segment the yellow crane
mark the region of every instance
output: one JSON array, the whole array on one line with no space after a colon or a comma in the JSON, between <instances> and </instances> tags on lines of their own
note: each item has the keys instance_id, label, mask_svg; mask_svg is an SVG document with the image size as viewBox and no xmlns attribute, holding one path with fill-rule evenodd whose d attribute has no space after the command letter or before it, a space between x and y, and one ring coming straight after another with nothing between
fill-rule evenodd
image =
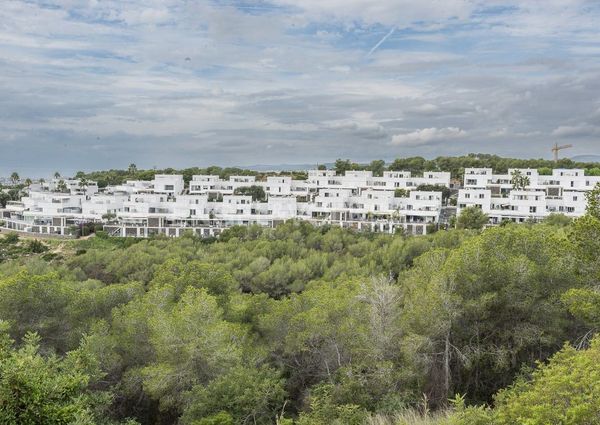
<instances>
[{"instance_id":1,"label":"yellow crane","mask_svg":"<svg viewBox=\"0 0 600 425\"><path fill-rule=\"evenodd\" d=\"M551 150L553 150L552 151L554 155L554 161L557 162L558 162L558 155L559 151L565 149L573 147L573 145L571 144L564 145L560 146L556 143L555 143Z\"/></svg>"}]
</instances>

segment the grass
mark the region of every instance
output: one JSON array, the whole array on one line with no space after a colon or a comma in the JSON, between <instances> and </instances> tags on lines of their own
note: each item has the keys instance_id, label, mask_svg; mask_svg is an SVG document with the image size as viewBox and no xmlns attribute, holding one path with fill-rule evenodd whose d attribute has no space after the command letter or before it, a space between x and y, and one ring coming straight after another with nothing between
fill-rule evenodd
<instances>
[{"instance_id":1,"label":"grass","mask_svg":"<svg viewBox=\"0 0 600 425\"><path fill-rule=\"evenodd\" d=\"M446 411L433 413L429 412L422 413L415 409L407 409L391 415L380 415L382 414L373 415L368 419L367 424L370 425L448 425L449 412Z\"/></svg>"}]
</instances>

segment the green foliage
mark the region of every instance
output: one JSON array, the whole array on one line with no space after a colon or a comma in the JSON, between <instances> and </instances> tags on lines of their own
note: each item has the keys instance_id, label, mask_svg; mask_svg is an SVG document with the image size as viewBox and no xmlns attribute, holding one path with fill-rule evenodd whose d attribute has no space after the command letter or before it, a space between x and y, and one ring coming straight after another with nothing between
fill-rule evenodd
<instances>
[{"instance_id":1,"label":"green foliage","mask_svg":"<svg viewBox=\"0 0 600 425\"><path fill-rule=\"evenodd\" d=\"M310 412L300 414L298 425L361 425L365 423L367 416L367 412L356 405L352 404L336 404L333 398L333 386L329 384L322 384L315 387L311 390L310 401Z\"/></svg>"},{"instance_id":2,"label":"green foliage","mask_svg":"<svg viewBox=\"0 0 600 425\"><path fill-rule=\"evenodd\" d=\"M451 194L451 190L447 187L442 185L423 184L418 186L417 186L416 190L421 191L426 191L441 192L442 194L442 201L445 202L449 199Z\"/></svg>"},{"instance_id":3,"label":"green foliage","mask_svg":"<svg viewBox=\"0 0 600 425\"><path fill-rule=\"evenodd\" d=\"M594 329L600 328L600 294L596 288L571 288L562 295L561 299L571 313L586 324Z\"/></svg>"},{"instance_id":4,"label":"green foliage","mask_svg":"<svg viewBox=\"0 0 600 425\"><path fill-rule=\"evenodd\" d=\"M511 177L511 183L513 187L513 189L518 190L524 190L529 186L531 182L529 177L525 175L524 176L520 170L516 170L512 172Z\"/></svg>"},{"instance_id":5,"label":"green foliage","mask_svg":"<svg viewBox=\"0 0 600 425\"><path fill-rule=\"evenodd\" d=\"M575 162L567 158L561 158L557 164L553 160L539 159L528 159L506 158L495 155L471 153L467 155L454 157L447 157L441 156L430 160L420 157L397 158L386 168L384 160L375 160L368 164L359 164L347 159L337 159L333 168L340 174L354 170L371 170L377 176L382 174L384 170L399 171L410 171L416 175L420 175L427 171L450 171L453 178L461 178L465 167L479 167L490 168L499 173L506 173L509 168L531 168L538 169L541 174L550 175L553 168L582 168L586 170L586 175L598 175L600 167L598 163ZM108 185L119 185L130 179L152 180L156 174L182 174L185 182L191 181L193 175L218 175L221 179L226 179L233 175L247 175L256 176L258 181L269 175L291 175L296 179L305 179L307 174L299 172L292 172L264 173L232 167L223 168L216 166L210 166L205 168L193 167L177 170L172 168L143 170L137 168L134 164L130 164L128 168L120 170L116 169L86 173L79 171L74 178L84 178L98 182L98 186L102 188ZM325 165L318 165L317 169L326 169ZM55 178L60 178L60 174L55 172Z\"/></svg>"},{"instance_id":6,"label":"green foliage","mask_svg":"<svg viewBox=\"0 0 600 425\"><path fill-rule=\"evenodd\" d=\"M283 406L286 393L284 389L284 381L275 370L265 367L248 367L236 366L226 373L218 377L205 386L199 384L193 388L187 397L186 407L182 419L183 424L197 424L204 418L214 418L226 412L234 423L247 423L266 424L271 423Z\"/></svg>"},{"instance_id":7,"label":"green foliage","mask_svg":"<svg viewBox=\"0 0 600 425\"><path fill-rule=\"evenodd\" d=\"M38 356L64 363L76 350L92 364L83 393L94 397L111 392L111 397L91 408L94 424L132 417L144 424L279 423L292 424L362 423L379 420L392 424L474 424L498 421L501 403L494 409L469 405L493 405L494 394L516 382L528 384L531 374L522 372L550 358L570 340L584 348L600 322L600 301L595 288L600 276L600 220L589 215L570 224L495 227L482 232L457 229L416 237L357 232L326 226L317 228L303 222L290 222L272 229L255 226L231 228L218 240L207 241L192 236L143 240L98 237L80 241L48 242L49 254L60 254L50 262L28 250L28 239L0 246L15 258L0 263L0 317L10 323L9 336L17 342L12 346L5 331L1 344L16 352L28 344L28 331L40 334ZM446 414L448 396L466 394L452 406L453 415ZM577 405L577 394L586 388L564 386Z\"/></svg>"},{"instance_id":8,"label":"green foliage","mask_svg":"<svg viewBox=\"0 0 600 425\"><path fill-rule=\"evenodd\" d=\"M33 424L56 425L72 423L93 425L104 421L102 416L111 400L110 394L90 390L90 384L100 376L93 358L86 355L84 348L69 353L64 359L53 355L45 357L40 354L40 339L37 334L29 333L24 337L22 347L14 349L5 332L7 327L0 321L0 376L0 424Z\"/></svg>"},{"instance_id":9,"label":"green foliage","mask_svg":"<svg viewBox=\"0 0 600 425\"><path fill-rule=\"evenodd\" d=\"M402 188L395 189L394 194L394 196L397 198L404 198L409 196L410 193L411 192L403 188Z\"/></svg>"},{"instance_id":10,"label":"green foliage","mask_svg":"<svg viewBox=\"0 0 600 425\"><path fill-rule=\"evenodd\" d=\"M489 219L488 215L484 213L480 208L476 207L469 207L462 209L457 219L456 223L456 227L460 229L481 229L488 223Z\"/></svg>"},{"instance_id":11,"label":"green foliage","mask_svg":"<svg viewBox=\"0 0 600 425\"><path fill-rule=\"evenodd\" d=\"M569 217L563 214L557 213L553 213L549 215L543 220L543 223L554 226L563 227L569 226L571 224L573 220Z\"/></svg>"},{"instance_id":12,"label":"green foliage","mask_svg":"<svg viewBox=\"0 0 600 425\"><path fill-rule=\"evenodd\" d=\"M500 425L519 423L524 423L533 425L552 424L566 424L579 425L597 423L600 413L600 339L594 338L589 349L578 351L568 345L552 357L548 365L539 365L538 369L534 371L529 381L518 380L515 384L505 390L500 391L495 398L496 407L494 412L495 422Z\"/></svg>"},{"instance_id":13,"label":"green foliage","mask_svg":"<svg viewBox=\"0 0 600 425\"><path fill-rule=\"evenodd\" d=\"M239 187L234 190L234 195L240 195L251 196L253 201L262 201L260 202L266 201L266 194L262 186L254 185L250 186Z\"/></svg>"},{"instance_id":14,"label":"green foliage","mask_svg":"<svg viewBox=\"0 0 600 425\"><path fill-rule=\"evenodd\" d=\"M384 160L373 160L366 168L366 170L372 171L374 176L383 176L383 173L386 169Z\"/></svg>"},{"instance_id":15,"label":"green foliage","mask_svg":"<svg viewBox=\"0 0 600 425\"><path fill-rule=\"evenodd\" d=\"M156 353L156 362L143 369L142 373L145 390L154 398L158 399L162 409L177 408L182 407L184 393L196 385L206 383L236 364L242 359L245 334L243 327L222 320L222 310L218 307L216 299L203 289L188 288L174 307L172 312L158 311L149 321L150 341Z\"/></svg>"},{"instance_id":16,"label":"green foliage","mask_svg":"<svg viewBox=\"0 0 600 425\"><path fill-rule=\"evenodd\" d=\"M35 239L28 242L27 248L30 252L35 253L43 253L49 250L48 249L48 248L42 241Z\"/></svg>"},{"instance_id":17,"label":"green foliage","mask_svg":"<svg viewBox=\"0 0 600 425\"><path fill-rule=\"evenodd\" d=\"M0 238L0 243L5 244L15 244L19 242L19 235L14 232L10 232L12 233L5 234L3 238L1 240Z\"/></svg>"},{"instance_id":18,"label":"green foliage","mask_svg":"<svg viewBox=\"0 0 600 425\"><path fill-rule=\"evenodd\" d=\"M486 406L481 405L479 406L467 406L465 402L465 397L459 394L457 394L454 398L450 400L454 411L448 420L446 425L490 425L494 424L493 413L491 409Z\"/></svg>"},{"instance_id":19,"label":"green foliage","mask_svg":"<svg viewBox=\"0 0 600 425\"><path fill-rule=\"evenodd\" d=\"M590 191L586 192L586 196L587 204L586 213L591 216L597 219L600 219L600 183L597 183L595 187Z\"/></svg>"},{"instance_id":20,"label":"green foliage","mask_svg":"<svg viewBox=\"0 0 600 425\"><path fill-rule=\"evenodd\" d=\"M569 235L576 253L576 258L580 269L579 273L587 276L591 276L594 282L600 282L600 257L597 252L600 252L600 220L592 215L588 214L575 220L570 230Z\"/></svg>"},{"instance_id":21,"label":"green foliage","mask_svg":"<svg viewBox=\"0 0 600 425\"><path fill-rule=\"evenodd\" d=\"M388 169L401 171L404 170L419 174L425 171L450 171L453 178L461 178L465 168L472 167L492 168L496 173L507 173L509 168L529 168L538 169L543 174L552 174L547 171L556 168L582 168L586 170L592 170L598 167L598 163L591 163L575 162L567 158L560 158L557 164L554 161L545 159L526 159L506 158L495 155L476 153L471 153L467 155L455 157L439 157L429 160L419 157L398 158L391 163Z\"/></svg>"},{"instance_id":22,"label":"green foliage","mask_svg":"<svg viewBox=\"0 0 600 425\"><path fill-rule=\"evenodd\" d=\"M59 180L56 186L56 190L59 192L64 193L68 192L68 188L67 185L65 181L61 179L62 180Z\"/></svg>"},{"instance_id":23,"label":"green foliage","mask_svg":"<svg viewBox=\"0 0 600 425\"><path fill-rule=\"evenodd\" d=\"M219 413L191 422L191 425L234 425L235 423L231 415L226 412L219 412Z\"/></svg>"},{"instance_id":24,"label":"green foliage","mask_svg":"<svg viewBox=\"0 0 600 425\"><path fill-rule=\"evenodd\" d=\"M10 194L6 192L3 191L1 187L0 190L0 207L5 208L8 201L12 200Z\"/></svg>"},{"instance_id":25,"label":"green foliage","mask_svg":"<svg viewBox=\"0 0 600 425\"><path fill-rule=\"evenodd\" d=\"M367 167L362 166L361 165L353 162L348 159L344 160L338 158L335 162L334 168L337 174L340 175L344 175L346 171L363 170Z\"/></svg>"},{"instance_id":26,"label":"green foliage","mask_svg":"<svg viewBox=\"0 0 600 425\"><path fill-rule=\"evenodd\" d=\"M570 329L569 317L565 307L558 300L561 293L582 284L574 277L576 269L571 246L563 232L548 226L509 226L502 228L492 228L477 237L463 242L459 248L452 251L430 251L418 259L414 267L403 275L407 340L417 345L417 350L425 362L422 367L429 370L429 380L439 383L430 394L431 400L444 400L454 391L466 391L470 401L488 401L497 390L510 383L523 363L532 365L534 360L547 358L568 338ZM473 375L479 377L479 382L471 383Z\"/></svg>"},{"instance_id":27,"label":"green foliage","mask_svg":"<svg viewBox=\"0 0 600 425\"><path fill-rule=\"evenodd\" d=\"M600 167L595 167L593 168L589 168L585 170L585 175L588 176L600 176Z\"/></svg>"},{"instance_id":28,"label":"green foliage","mask_svg":"<svg viewBox=\"0 0 600 425\"><path fill-rule=\"evenodd\" d=\"M27 271L22 270L10 277L0 279L0 316L11 324L11 336L19 342L28 332L33 331L39 334L45 343L51 343L55 351L64 352L77 346L82 335L96 319L110 317L112 308L131 300L140 287L134 283L106 287L98 282L91 281L81 282L70 282L61 280L57 272L35 275Z\"/></svg>"}]
</instances>

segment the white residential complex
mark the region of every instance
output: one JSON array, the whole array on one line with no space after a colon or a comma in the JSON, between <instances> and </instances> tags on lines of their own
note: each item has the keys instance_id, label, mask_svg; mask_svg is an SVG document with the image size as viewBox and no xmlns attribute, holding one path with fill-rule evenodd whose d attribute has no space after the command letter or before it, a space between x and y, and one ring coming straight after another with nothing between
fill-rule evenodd
<instances>
[{"instance_id":1,"label":"white residential complex","mask_svg":"<svg viewBox=\"0 0 600 425\"><path fill-rule=\"evenodd\" d=\"M411 234L427 234L428 226L437 224L442 206L442 193L435 191L416 191L419 185L440 185L448 187L450 183L450 172L426 172L423 176L413 177L410 172L386 171L382 177L375 177L370 171L347 171L343 177L332 170L310 170L306 180L294 180L289 177L267 177L265 181L257 181L251 176L233 176L225 180L213 175L195 175L186 187L182 175L156 175L153 181L128 181L123 185L105 187L101 192L94 182L66 181L66 185L61 185L55 180L48 183L31 185L28 195L17 202L9 202L4 210L0 210L0 224L3 228L39 234L70 235L74 227L90 222L101 223L110 235L119 236L146 237L161 234L177 236L188 230L199 236L217 236L223 229L236 225L252 225L274 226L289 219L305 220L318 225L328 224L380 232L393 233L401 229ZM260 186L266 195L264 199L253 200L247 190L253 186ZM409 194L404 197L399 197L396 189L405 189Z\"/></svg>"},{"instance_id":2,"label":"white residential complex","mask_svg":"<svg viewBox=\"0 0 600 425\"><path fill-rule=\"evenodd\" d=\"M540 175L536 169L509 169L507 174L494 174L491 168L466 168L464 176L464 186L459 191L457 203L459 215L461 209L471 206L480 207L490 218L490 224L498 224L505 220L517 222L523 222L529 219L538 221L553 213L561 213L574 218L585 214L586 204L585 193L593 188L600 181L600 177L594 176L586 176L583 169L554 169L551 175ZM526 178L525 184L515 187L512 176L516 173Z\"/></svg>"}]
</instances>

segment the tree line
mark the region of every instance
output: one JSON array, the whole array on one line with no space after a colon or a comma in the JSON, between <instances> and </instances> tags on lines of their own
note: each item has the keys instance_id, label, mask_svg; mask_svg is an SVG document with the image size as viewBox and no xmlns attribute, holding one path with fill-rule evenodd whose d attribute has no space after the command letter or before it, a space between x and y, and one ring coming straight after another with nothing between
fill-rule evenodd
<instances>
[{"instance_id":1,"label":"tree line","mask_svg":"<svg viewBox=\"0 0 600 425\"><path fill-rule=\"evenodd\" d=\"M581 168L585 170L587 175L600 175L600 163L594 162L579 162L566 158L560 159L556 164L553 160L541 159L528 159L508 158L490 154L478 154L473 153L462 156L442 156L432 159L426 159L422 157L412 157L398 158L388 163L384 160L374 160L369 163L360 163L345 159L337 159L334 164L330 164L329 168L342 175L347 171L372 171L375 176L382 176L384 171L410 171L416 175L420 175L428 171L443 171L450 172L453 178L463 178L464 168L475 167L492 168L495 172L506 173L509 168L527 168L538 169L541 174L550 175L553 168ZM110 185L116 185L121 184L128 180L152 180L155 174L182 174L186 183L190 182L193 175L218 175L221 179L226 179L233 175L247 175L256 176L258 180L275 175L286 175L298 180L307 178L306 172L300 171L291 171L269 172L251 170L240 167L222 167L216 166L202 167L151 169L140 169L133 163L125 169L116 169L86 172L80 170L76 173L75 178L85 178L93 181L97 181L100 188ZM328 169L327 165L317 165L318 169Z\"/></svg>"}]
</instances>

